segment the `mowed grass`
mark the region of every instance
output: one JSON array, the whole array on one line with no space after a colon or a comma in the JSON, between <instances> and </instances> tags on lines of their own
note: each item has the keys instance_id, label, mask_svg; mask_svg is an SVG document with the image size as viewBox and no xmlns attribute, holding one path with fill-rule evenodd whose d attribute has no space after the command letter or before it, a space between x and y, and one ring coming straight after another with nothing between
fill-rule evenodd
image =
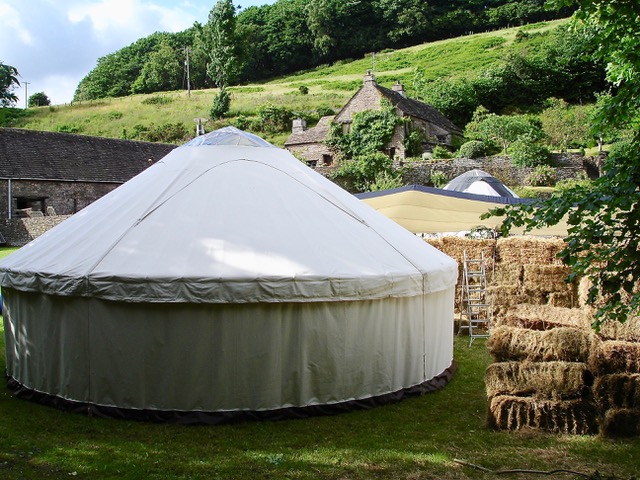
<instances>
[{"instance_id":1,"label":"mowed grass","mask_svg":"<svg viewBox=\"0 0 640 480\"><path fill-rule=\"evenodd\" d=\"M598 472L608 478L630 479L637 474L640 455L640 439L613 441L590 436L570 436L528 432L521 433L493 431L485 427L486 401L483 382L484 370L491 361L483 340L478 340L469 348L467 338L456 338L454 356L460 367L450 384L438 392L381 407L332 416L280 421L249 422L219 426L191 426L147 423L90 417L61 411L16 398L4 385L0 385L0 478L7 480L53 478L116 479L410 479L470 479L493 478L489 474L454 461L458 459L493 470L520 468L538 470L568 469L587 474ZM4 334L0 329L0 369L5 370ZM14 250L0 249L0 258ZM540 478L510 475L501 478Z\"/></svg>"}]
</instances>

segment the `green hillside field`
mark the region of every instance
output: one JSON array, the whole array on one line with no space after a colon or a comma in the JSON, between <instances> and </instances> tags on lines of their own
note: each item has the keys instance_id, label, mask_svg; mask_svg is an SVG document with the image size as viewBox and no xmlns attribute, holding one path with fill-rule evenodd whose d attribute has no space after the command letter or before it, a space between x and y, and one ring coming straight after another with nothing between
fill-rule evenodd
<instances>
[{"instance_id":1,"label":"green hillside field","mask_svg":"<svg viewBox=\"0 0 640 480\"><path fill-rule=\"evenodd\" d=\"M533 49L544 38L544 34L567 21L558 20L443 40L398 50L387 50L349 61L343 61L262 83L232 87L231 110L225 119L214 121L209 120L205 126L206 132L230 124L237 124L239 116L249 123L256 118L259 106L271 105L286 108L311 119L311 123L329 109L337 112L358 89L367 70L372 69L380 85L389 86L398 80L402 82L411 97L413 75L416 68L421 68L427 81L443 78L468 77L497 62L511 49ZM134 133L142 128L159 128L168 124L182 124L188 135L195 134L195 118L207 118L217 89L190 91L179 91L105 99L17 111L17 117L3 122L3 126L50 131L68 132L113 138L136 138ZM274 144L282 146L289 132L275 131L255 132ZM515 43L517 31L525 31L528 35L519 42ZM307 95L300 92L300 86L308 87Z\"/></svg>"}]
</instances>

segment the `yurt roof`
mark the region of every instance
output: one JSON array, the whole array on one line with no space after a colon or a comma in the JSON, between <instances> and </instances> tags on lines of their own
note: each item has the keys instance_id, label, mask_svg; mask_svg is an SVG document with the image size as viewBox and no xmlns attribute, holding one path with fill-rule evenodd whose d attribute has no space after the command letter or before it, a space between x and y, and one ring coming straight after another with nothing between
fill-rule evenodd
<instances>
[{"instance_id":1,"label":"yurt roof","mask_svg":"<svg viewBox=\"0 0 640 480\"><path fill-rule=\"evenodd\" d=\"M438 234L468 231L477 226L492 228L498 228L503 221L503 217L491 217L482 221L480 216L488 211L503 205L526 203L530 204L535 203L534 199L488 196L415 185L356 195L362 201L387 217L415 234ZM562 221L557 225L531 231L527 234L541 236L567 236L567 223ZM524 230L512 233L525 234Z\"/></svg>"},{"instance_id":2,"label":"yurt roof","mask_svg":"<svg viewBox=\"0 0 640 480\"><path fill-rule=\"evenodd\" d=\"M0 262L0 286L64 296L82 296L133 302L180 302L217 303L329 301L411 296L447 289L456 282L457 269L455 262L309 168L286 151L230 126L196 139L176 149L154 165Z\"/></svg>"},{"instance_id":3,"label":"yurt roof","mask_svg":"<svg viewBox=\"0 0 640 480\"><path fill-rule=\"evenodd\" d=\"M453 179L442 188L446 190L471 193L482 195L505 197L512 198L518 198L518 196L495 177L484 171L477 169L473 169L458 176Z\"/></svg>"}]
</instances>

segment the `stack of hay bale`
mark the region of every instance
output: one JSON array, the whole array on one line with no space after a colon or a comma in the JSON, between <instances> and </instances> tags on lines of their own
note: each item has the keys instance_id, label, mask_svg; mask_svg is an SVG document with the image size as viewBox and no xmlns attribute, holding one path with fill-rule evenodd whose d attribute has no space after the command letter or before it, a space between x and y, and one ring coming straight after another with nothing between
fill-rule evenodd
<instances>
[{"instance_id":1,"label":"stack of hay bale","mask_svg":"<svg viewBox=\"0 0 640 480\"><path fill-rule=\"evenodd\" d=\"M572 309L577 316L573 319L555 315L549 311L547 316L539 314L535 317L512 313L501 318L493 330L487 345L495 361L486 371L485 380L489 402L488 425L500 429L516 430L531 428L559 433L588 434L597 432L597 408L591 394L593 379L588 363L592 346L598 340L593 333L583 327L584 320L577 309ZM536 306L540 312L557 308Z\"/></svg>"},{"instance_id":2,"label":"stack of hay bale","mask_svg":"<svg viewBox=\"0 0 640 480\"><path fill-rule=\"evenodd\" d=\"M609 437L634 436L640 435L640 318L629 318L625 324L614 322L607 322L602 326L599 335L602 340L596 348L592 350L590 362L592 370L596 376L593 388L593 393L601 418L600 430L603 435Z\"/></svg>"},{"instance_id":3,"label":"stack of hay bale","mask_svg":"<svg viewBox=\"0 0 640 480\"><path fill-rule=\"evenodd\" d=\"M570 308L577 306L577 284L564 282L570 270L556 257L564 245L562 239L552 238L541 238L526 236L514 236L497 239L475 239L455 237L445 237L427 240L430 244L458 261L460 267L459 284L462 278L462 266L463 252L467 252L467 258L477 259L484 253L488 275L489 292L494 304L493 316L500 315L512 307L521 304L547 305ZM455 299L459 302L459 294Z\"/></svg>"}]
</instances>

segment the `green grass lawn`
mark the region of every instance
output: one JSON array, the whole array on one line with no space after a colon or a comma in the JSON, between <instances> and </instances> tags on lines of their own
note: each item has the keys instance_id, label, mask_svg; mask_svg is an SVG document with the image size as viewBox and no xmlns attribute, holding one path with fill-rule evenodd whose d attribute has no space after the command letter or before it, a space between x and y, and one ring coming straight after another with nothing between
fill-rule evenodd
<instances>
[{"instance_id":1,"label":"green grass lawn","mask_svg":"<svg viewBox=\"0 0 640 480\"><path fill-rule=\"evenodd\" d=\"M252 422L220 426L187 426L104 419L69 413L15 398L4 385L0 385L0 478L7 480L53 478L128 479L441 479L489 478L493 476L453 461L458 459L494 470L520 468L541 470L566 469L592 474L597 471L604 475L627 480L637 474L640 455L640 439L613 441L596 437L555 435L532 432L517 433L492 431L485 427L486 400L483 381L484 370L490 361L484 341L478 340L469 349L467 338L456 339L455 357L460 367L451 383L441 391L382 407L333 416L296 420ZM4 334L0 328L0 371L5 369ZM540 478L510 475L501 478ZM0 257L9 252L2 249Z\"/></svg>"}]
</instances>

